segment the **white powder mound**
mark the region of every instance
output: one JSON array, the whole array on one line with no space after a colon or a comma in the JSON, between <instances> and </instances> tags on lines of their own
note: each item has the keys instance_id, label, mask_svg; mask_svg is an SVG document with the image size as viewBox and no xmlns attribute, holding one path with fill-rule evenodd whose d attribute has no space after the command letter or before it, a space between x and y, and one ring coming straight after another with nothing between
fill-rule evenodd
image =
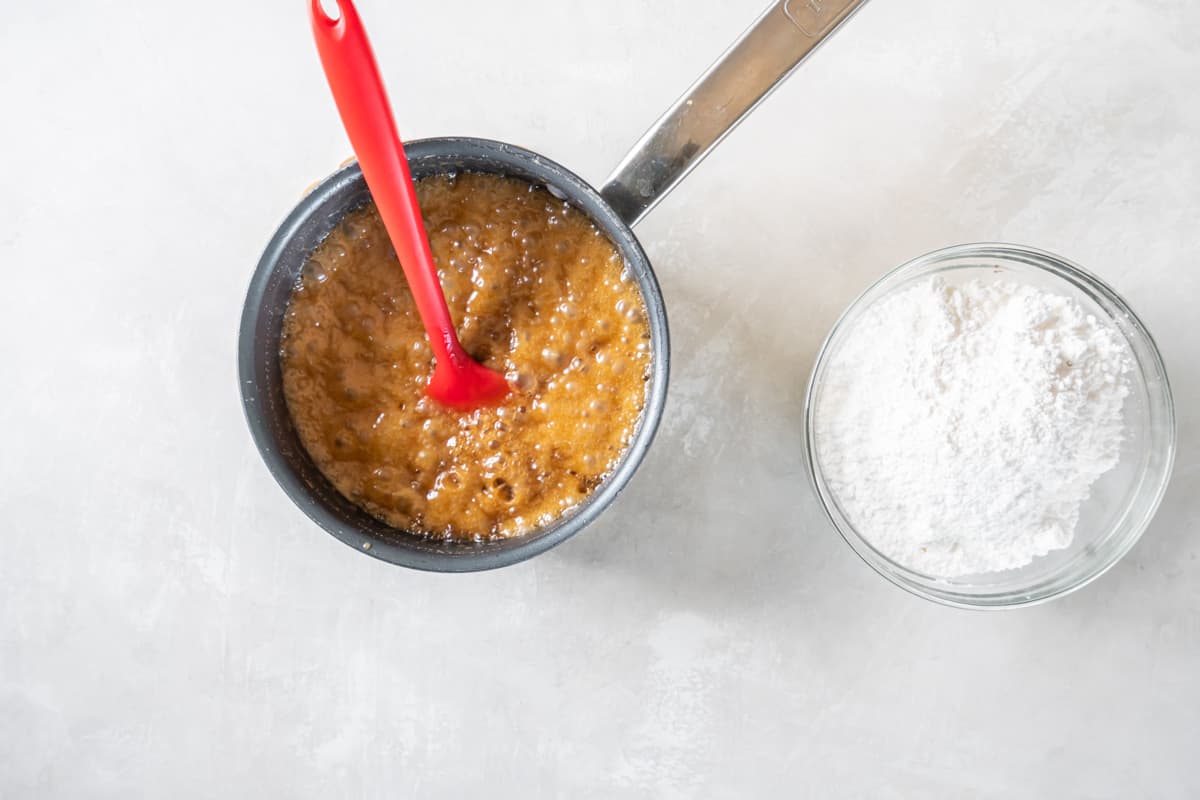
<instances>
[{"instance_id":1,"label":"white powder mound","mask_svg":"<svg viewBox=\"0 0 1200 800\"><path fill-rule=\"evenodd\" d=\"M1001 278L954 287L931 277L871 305L854 326L827 368L815 418L817 453L831 489L852 524L877 549L900 564L931 576L950 577L1016 568L1071 543L1083 503L1096 479L1117 464L1123 429L1122 410L1133 362L1125 340L1111 324L1085 312L1075 300Z\"/></svg>"}]
</instances>

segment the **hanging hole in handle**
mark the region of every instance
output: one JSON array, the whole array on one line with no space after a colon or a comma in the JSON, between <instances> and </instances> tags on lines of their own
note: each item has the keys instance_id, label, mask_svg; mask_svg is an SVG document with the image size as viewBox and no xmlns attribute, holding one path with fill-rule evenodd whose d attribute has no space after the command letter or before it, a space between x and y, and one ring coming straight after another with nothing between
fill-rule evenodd
<instances>
[{"instance_id":1,"label":"hanging hole in handle","mask_svg":"<svg viewBox=\"0 0 1200 800\"><path fill-rule=\"evenodd\" d=\"M312 7L314 18L322 22L331 27L338 25L342 20L342 11L340 6L338 0L312 0Z\"/></svg>"}]
</instances>

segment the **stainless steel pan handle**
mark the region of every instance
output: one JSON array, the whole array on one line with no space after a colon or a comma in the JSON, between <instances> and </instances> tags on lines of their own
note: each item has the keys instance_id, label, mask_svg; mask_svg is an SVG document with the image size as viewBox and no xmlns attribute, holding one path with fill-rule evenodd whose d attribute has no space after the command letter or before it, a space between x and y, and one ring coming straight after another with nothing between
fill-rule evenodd
<instances>
[{"instance_id":1,"label":"stainless steel pan handle","mask_svg":"<svg viewBox=\"0 0 1200 800\"><path fill-rule=\"evenodd\" d=\"M630 226L640 220L744 118L867 0L780 0L769 7L747 31L648 130L607 180L600 193Z\"/></svg>"}]
</instances>

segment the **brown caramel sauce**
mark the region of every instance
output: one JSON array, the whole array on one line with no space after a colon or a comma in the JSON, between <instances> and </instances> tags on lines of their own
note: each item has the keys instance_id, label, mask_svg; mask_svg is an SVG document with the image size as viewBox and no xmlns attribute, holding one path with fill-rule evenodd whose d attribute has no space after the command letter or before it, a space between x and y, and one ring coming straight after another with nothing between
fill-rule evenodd
<instances>
[{"instance_id":1,"label":"brown caramel sauce","mask_svg":"<svg viewBox=\"0 0 1200 800\"><path fill-rule=\"evenodd\" d=\"M320 470L346 498L394 527L427 537L483 540L520 535L555 520L587 497L617 464L631 440L644 405L652 355L644 302L617 249L580 210L521 180L478 173L421 179L416 189L447 301L465 349L487 366L506 374L512 391L501 405L463 412L441 407L423 394L433 367L432 354L399 263L373 204L350 213L317 248L305 266L284 318L282 353L283 390L299 437Z\"/></svg>"}]
</instances>

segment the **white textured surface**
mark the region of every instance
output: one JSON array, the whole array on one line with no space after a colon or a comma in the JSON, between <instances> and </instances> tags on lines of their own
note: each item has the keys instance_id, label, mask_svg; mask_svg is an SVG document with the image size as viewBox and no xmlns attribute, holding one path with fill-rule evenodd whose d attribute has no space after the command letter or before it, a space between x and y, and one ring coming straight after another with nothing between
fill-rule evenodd
<instances>
[{"instance_id":1,"label":"white textured surface","mask_svg":"<svg viewBox=\"0 0 1200 800\"><path fill-rule=\"evenodd\" d=\"M535 561L490 574L440 577L401 570L355 553L312 526L272 483L244 429L234 374L235 332L245 285L262 246L304 186L347 155L298 1L233 4L28 2L5 7L0 25L0 146L6 157L0 200L0 376L0 797L9 798L244 797L1194 797L1200 794L1200 613L1197 298L1200 294L1200 5L1192 0L876 1L729 139L639 230L663 281L676 344L672 392L661 437L630 489L595 528ZM818 343L847 301L889 266L941 245L980 239L1015 240L1064 253L1108 279L1144 317L1165 351L1180 412L1181 452L1160 516L1127 559L1078 595L1035 609L992 616L949 610L903 594L863 566L821 518L804 478L800 450L801 393ZM479 134L532 146L598 182L645 127L758 11L759 1L362 3L406 135Z\"/></svg>"}]
</instances>

